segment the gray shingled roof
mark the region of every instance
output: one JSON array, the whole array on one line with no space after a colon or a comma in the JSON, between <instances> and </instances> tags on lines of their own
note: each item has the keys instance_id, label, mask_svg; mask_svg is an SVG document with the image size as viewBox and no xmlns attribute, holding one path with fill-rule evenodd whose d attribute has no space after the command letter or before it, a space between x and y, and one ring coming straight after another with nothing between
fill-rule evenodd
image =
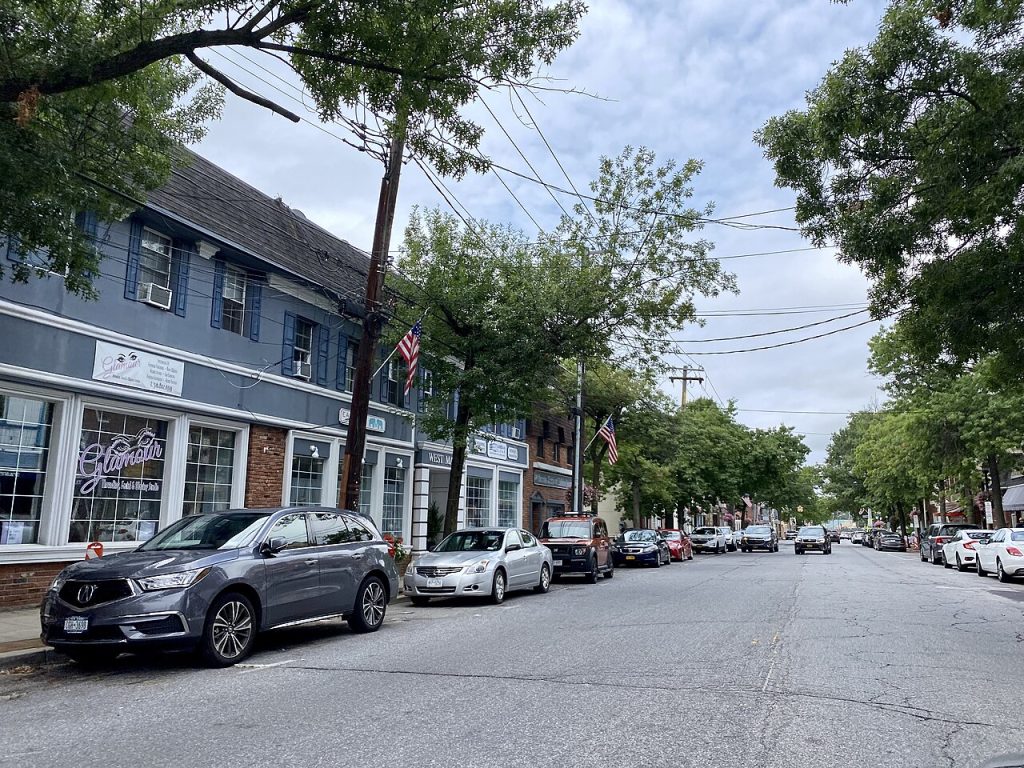
<instances>
[{"instance_id":1,"label":"gray shingled roof","mask_svg":"<svg viewBox=\"0 0 1024 768\"><path fill-rule=\"evenodd\" d=\"M190 150L182 149L185 162L176 165L167 183L149 194L148 202L225 239L266 260L352 301L352 295L363 295L368 269L369 255L326 231L280 200L268 196Z\"/></svg>"}]
</instances>

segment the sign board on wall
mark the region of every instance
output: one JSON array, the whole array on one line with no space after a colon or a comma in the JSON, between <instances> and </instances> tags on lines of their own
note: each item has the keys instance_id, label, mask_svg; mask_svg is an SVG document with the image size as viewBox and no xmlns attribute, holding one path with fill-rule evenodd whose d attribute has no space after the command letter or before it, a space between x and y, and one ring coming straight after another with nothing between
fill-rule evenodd
<instances>
[{"instance_id":1,"label":"sign board on wall","mask_svg":"<svg viewBox=\"0 0 1024 768\"><path fill-rule=\"evenodd\" d=\"M540 486L568 489L572 487L572 480L571 476L566 476L535 469L533 477L534 484Z\"/></svg>"},{"instance_id":2,"label":"sign board on wall","mask_svg":"<svg viewBox=\"0 0 1024 768\"><path fill-rule=\"evenodd\" d=\"M133 349L97 340L95 344L94 365L92 376L94 380L110 382L147 391L177 396L181 396L184 371L184 362Z\"/></svg>"},{"instance_id":3,"label":"sign board on wall","mask_svg":"<svg viewBox=\"0 0 1024 768\"><path fill-rule=\"evenodd\" d=\"M498 441L489 441L487 444L487 457L504 461L507 457L507 453L506 444Z\"/></svg>"},{"instance_id":4,"label":"sign board on wall","mask_svg":"<svg viewBox=\"0 0 1024 768\"><path fill-rule=\"evenodd\" d=\"M368 415L366 429L369 431L382 433L386 432L386 419L382 417L373 415ZM351 414L349 409L341 408L339 411L339 423L345 427L349 424Z\"/></svg>"}]
</instances>

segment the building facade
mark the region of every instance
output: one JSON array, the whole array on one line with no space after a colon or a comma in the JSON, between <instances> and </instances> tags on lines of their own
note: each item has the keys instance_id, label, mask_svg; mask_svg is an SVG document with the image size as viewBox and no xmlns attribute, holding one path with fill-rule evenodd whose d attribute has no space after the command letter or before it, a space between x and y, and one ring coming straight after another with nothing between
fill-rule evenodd
<instances>
[{"instance_id":1,"label":"building facade","mask_svg":"<svg viewBox=\"0 0 1024 768\"><path fill-rule=\"evenodd\" d=\"M533 417L526 422L526 439L530 449L529 469L526 474L523 527L539 536L541 527L546 518L573 512L572 487L572 469L574 457L574 427L572 419L554 408L538 404L535 408Z\"/></svg>"}]
</instances>

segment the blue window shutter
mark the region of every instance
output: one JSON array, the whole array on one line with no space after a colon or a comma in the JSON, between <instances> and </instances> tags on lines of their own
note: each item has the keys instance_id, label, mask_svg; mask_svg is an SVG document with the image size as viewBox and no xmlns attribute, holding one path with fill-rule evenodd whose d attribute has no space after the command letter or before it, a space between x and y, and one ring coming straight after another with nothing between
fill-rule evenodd
<instances>
[{"instance_id":1,"label":"blue window shutter","mask_svg":"<svg viewBox=\"0 0 1024 768\"><path fill-rule=\"evenodd\" d=\"M389 364L384 364L381 369L380 374L380 402L384 403L388 402L388 372Z\"/></svg>"},{"instance_id":2,"label":"blue window shutter","mask_svg":"<svg viewBox=\"0 0 1024 768\"><path fill-rule=\"evenodd\" d=\"M130 221L130 231L124 294L126 299L137 300L138 275L143 224L140 220L133 218Z\"/></svg>"},{"instance_id":3,"label":"blue window shutter","mask_svg":"<svg viewBox=\"0 0 1024 768\"><path fill-rule=\"evenodd\" d=\"M286 376L294 376L294 348L296 329L296 317L294 313L286 311L284 319L284 330L282 352L282 374Z\"/></svg>"},{"instance_id":4,"label":"blue window shutter","mask_svg":"<svg viewBox=\"0 0 1024 768\"><path fill-rule=\"evenodd\" d=\"M17 254L16 240L14 236L4 236L0 242L0 248L6 252L7 259L13 261L19 261Z\"/></svg>"},{"instance_id":5,"label":"blue window shutter","mask_svg":"<svg viewBox=\"0 0 1024 768\"><path fill-rule=\"evenodd\" d=\"M326 326L320 325L318 328L318 340L316 381L318 385L325 386L328 380L328 368L330 331Z\"/></svg>"},{"instance_id":6,"label":"blue window shutter","mask_svg":"<svg viewBox=\"0 0 1024 768\"><path fill-rule=\"evenodd\" d=\"M196 244L192 242L179 242L175 255L172 282L174 294L173 298L174 302L173 308L176 316L185 317L187 308L188 287L191 257L197 250Z\"/></svg>"},{"instance_id":7,"label":"blue window shutter","mask_svg":"<svg viewBox=\"0 0 1024 768\"><path fill-rule=\"evenodd\" d=\"M212 296L211 321L211 326L215 328L222 328L223 306L223 295L224 281L226 266L223 259L216 259L214 262L214 272ZM294 343L294 324L293 331L292 343Z\"/></svg>"},{"instance_id":8,"label":"blue window shutter","mask_svg":"<svg viewBox=\"0 0 1024 768\"><path fill-rule=\"evenodd\" d=\"M77 212L75 217L76 225L88 239L95 244L95 240L97 233L97 217L95 212L90 210Z\"/></svg>"},{"instance_id":9,"label":"blue window shutter","mask_svg":"<svg viewBox=\"0 0 1024 768\"><path fill-rule=\"evenodd\" d=\"M250 278L247 287L246 299L247 303L248 331L247 336L254 341L259 341L260 331L260 325L262 306L262 289L263 285L262 280L255 278Z\"/></svg>"},{"instance_id":10,"label":"blue window shutter","mask_svg":"<svg viewBox=\"0 0 1024 768\"><path fill-rule=\"evenodd\" d=\"M338 338L338 345L336 371L336 389L345 391L349 340L345 334L340 332Z\"/></svg>"}]
</instances>

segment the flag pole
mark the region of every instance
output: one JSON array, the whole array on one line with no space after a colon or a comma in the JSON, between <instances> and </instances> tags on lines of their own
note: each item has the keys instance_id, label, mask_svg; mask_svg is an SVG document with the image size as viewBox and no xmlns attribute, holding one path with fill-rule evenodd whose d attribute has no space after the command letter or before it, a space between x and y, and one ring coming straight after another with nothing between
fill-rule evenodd
<instances>
[{"instance_id":1,"label":"flag pole","mask_svg":"<svg viewBox=\"0 0 1024 768\"><path fill-rule=\"evenodd\" d=\"M583 450L584 454L591 446L598 435L596 430L595 433L587 444ZM611 419L613 414L609 414L609 416L602 422L602 426L607 423L609 419Z\"/></svg>"},{"instance_id":2,"label":"flag pole","mask_svg":"<svg viewBox=\"0 0 1024 768\"><path fill-rule=\"evenodd\" d=\"M384 368L389 362L398 350L398 345L397 343L390 353L372 375L371 380L375 378ZM422 322L427 312L425 309L416 323Z\"/></svg>"}]
</instances>

